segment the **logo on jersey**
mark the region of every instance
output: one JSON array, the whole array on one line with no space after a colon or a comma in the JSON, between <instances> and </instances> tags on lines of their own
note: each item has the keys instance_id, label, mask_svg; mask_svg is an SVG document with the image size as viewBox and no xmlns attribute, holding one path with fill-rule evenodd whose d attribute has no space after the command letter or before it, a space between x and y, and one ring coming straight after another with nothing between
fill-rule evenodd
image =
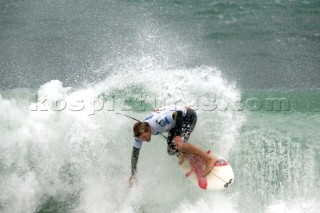
<instances>
[{"instance_id":1,"label":"logo on jersey","mask_svg":"<svg viewBox=\"0 0 320 213\"><path fill-rule=\"evenodd\" d=\"M150 119L155 115L151 115L147 116L144 120L145 121Z\"/></svg>"},{"instance_id":2,"label":"logo on jersey","mask_svg":"<svg viewBox=\"0 0 320 213\"><path fill-rule=\"evenodd\" d=\"M158 119L157 124L162 127L163 127L167 124L166 123L165 119L161 119L160 122Z\"/></svg>"}]
</instances>

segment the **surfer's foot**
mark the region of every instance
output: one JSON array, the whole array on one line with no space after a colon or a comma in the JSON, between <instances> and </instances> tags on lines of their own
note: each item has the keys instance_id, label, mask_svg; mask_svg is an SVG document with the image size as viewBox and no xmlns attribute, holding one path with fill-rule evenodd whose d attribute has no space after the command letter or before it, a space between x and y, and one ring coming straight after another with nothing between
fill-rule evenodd
<instances>
[{"instance_id":1,"label":"surfer's foot","mask_svg":"<svg viewBox=\"0 0 320 213\"><path fill-rule=\"evenodd\" d=\"M210 173L214 166L216 161L214 160L216 159L210 158L211 159L206 162L206 166L204 172L204 176L208 175Z\"/></svg>"},{"instance_id":2,"label":"surfer's foot","mask_svg":"<svg viewBox=\"0 0 320 213\"><path fill-rule=\"evenodd\" d=\"M182 165L184 163L185 159L185 154L183 153L181 153L179 157L178 163L180 164L178 165Z\"/></svg>"}]
</instances>

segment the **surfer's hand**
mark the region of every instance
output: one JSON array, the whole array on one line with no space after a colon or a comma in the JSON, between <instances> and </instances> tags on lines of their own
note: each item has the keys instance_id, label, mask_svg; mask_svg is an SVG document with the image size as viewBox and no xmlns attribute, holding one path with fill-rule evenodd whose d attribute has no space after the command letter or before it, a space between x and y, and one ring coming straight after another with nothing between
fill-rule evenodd
<instances>
[{"instance_id":1,"label":"surfer's hand","mask_svg":"<svg viewBox=\"0 0 320 213\"><path fill-rule=\"evenodd\" d=\"M133 186L138 184L138 181L136 176L132 175L129 179L129 188L131 188Z\"/></svg>"},{"instance_id":2,"label":"surfer's hand","mask_svg":"<svg viewBox=\"0 0 320 213\"><path fill-rule=\"evenodd\" d=\"M178 150L180 148L183 143L182 141L182 137L180 136L175 136L174 141L175 145L177 148Z\"/></svg>"}]
</instances>

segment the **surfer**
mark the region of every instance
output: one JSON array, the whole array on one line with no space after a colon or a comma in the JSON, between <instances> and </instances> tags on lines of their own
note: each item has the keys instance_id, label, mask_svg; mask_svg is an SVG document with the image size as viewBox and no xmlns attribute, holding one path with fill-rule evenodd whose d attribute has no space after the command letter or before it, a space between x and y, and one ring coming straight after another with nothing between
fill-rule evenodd
<instances>
[{"instance_id":1,"label":"surfer","mask_svg":"<svg viewBox=\"0 0 320 213\"><path fill-rule=\"evenodd\" d=\"M131 160L131 176L129 180L130 187L131 186L138 181L136 177L139 154L143 142L150 142L151 138L151 135L157 135L168 131L167 144L167 151L169 155L175 155L179 156L179 164L183 163L184 157L187 154L192 154L200 157L205 160L206 163L204 171L204 175L207 175L213 169L216 159L213 158L205 152L194 145L189 143L188 142L189 137L195 126L197 121L197 114L192 108L173 105L171 106L167 106L152 111L150 115L146 116L142 122L136 122L133 126L134 139Z\"/></svg>"}]
</instances>

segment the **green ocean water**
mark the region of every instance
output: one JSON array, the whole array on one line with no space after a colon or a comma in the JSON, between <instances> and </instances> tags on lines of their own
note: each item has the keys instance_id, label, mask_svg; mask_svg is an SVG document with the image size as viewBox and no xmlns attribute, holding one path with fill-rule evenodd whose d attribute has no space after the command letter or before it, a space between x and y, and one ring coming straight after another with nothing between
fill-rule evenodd
<instances>
[{"instance_id":1,"label":"green ocean water","mask_svg":"<svg viewBox=\"0 0 320 213\"><path fill-rule=\"evenodd\" d=\"M57 2L35 0L29 1L16 1L2 0L0 7L0 37L1 41L0 52L1 80L0 85L2 89L19 87L36 88L50 80L57 79L69 86L76 87L103 81L108 74L128 69L140 69L147 66L160 66L172 68L183 67L195 67L204 65L217 66L231 82L235 82L242 88L260 89L281 88L319 88L319 16L319 2L315 0L300 1L296 0L251 1L243 0L238 1L228 0L223 1L199 0L178 1L174 0L154 1L124 1L100 0L93 2L86 0L64 0Z\"/></svg>"},{"instance_id":2,"label":"green ocean water","mask_svg":"<svg viewBox=\"0 0 320 213\"><path fill-rule=\"evenodd\" d=\"M304 89L288 90L282 89L284 90L245 90L242 95L243 104L247 104L247 109L254 111L258 111L282 113L291 113L295 112L300 113L310 114L310 115L319 113L320 99L320 91L317 89ZM253 106L254 102L257 102L258 106ZM250 99L252 100L250 103Z\"/></svg>"}]
</instances>

